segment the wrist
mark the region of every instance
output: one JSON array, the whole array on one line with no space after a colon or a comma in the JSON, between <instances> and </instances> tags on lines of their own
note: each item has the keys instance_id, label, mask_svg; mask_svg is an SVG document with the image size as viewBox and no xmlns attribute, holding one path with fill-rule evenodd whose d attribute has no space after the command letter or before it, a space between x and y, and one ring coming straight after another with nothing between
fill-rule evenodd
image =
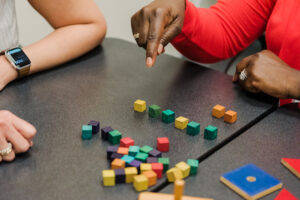
<instances>
[{"instance_id":1,"label":"wrist","mask_svg":"<svg viewBox=\"0 0 300 200\"><path fill-rule=\"evenodd\" d=\"M289 89L289 94L290 98L296 99L300 100L300 71L298 70L293 70L293 71L290 77L291 83L291 87Z\"/></svg>"},{"instance_id":2,"label":"wrist","mask_svg":"<svg viewBox=\"0 0 300 200\"><path fill-rule=\"evenodd\" d=\"M16 68L15 70L14 68L5 57L6 56L0 56L0 64L1 70L3 73L2 75L0 74L3 78L2 80L6 82L6 84L16 79L18 75Z\"/></svg>"}]
</instances>

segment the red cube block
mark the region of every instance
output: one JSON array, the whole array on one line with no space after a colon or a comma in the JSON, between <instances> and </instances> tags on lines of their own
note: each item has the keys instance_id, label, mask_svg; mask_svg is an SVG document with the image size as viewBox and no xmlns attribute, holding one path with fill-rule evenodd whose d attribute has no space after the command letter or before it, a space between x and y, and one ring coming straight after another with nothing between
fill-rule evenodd
<instances>
[{"instance_id":1,"label":"red cube block","mask_svg":"<svg viewBox=\"0 0 300 200\"><path fill-rule=\"evenodd\" d=\"M169 139L166 137L160 137L162 138L157 138L157 149L162 152L168 152L169 150Z\"/></svg>"},{"instance_id":2,"label":"red cube block","mask_svg":"<svg viewBox=\"0 0 300 200\"><path fill-rule=\"evenodd\" d=\"M157 174L157 178L160 178L158 179L162 178L163 170L163 164L161 163L152 163L152 171L153 171Z\"/></svg>"},{"instance_id":3,"label":"red cube block","mask_svg":"<svg viewBox=\"0 0 300 200\"><path fill-rule=\"evenodd\" d=\"M125 147L134 146L135 143L133 139L129 137L124 137L126 138L122 138L120 141L120 147Z\"/></svg>"}]
</instances>

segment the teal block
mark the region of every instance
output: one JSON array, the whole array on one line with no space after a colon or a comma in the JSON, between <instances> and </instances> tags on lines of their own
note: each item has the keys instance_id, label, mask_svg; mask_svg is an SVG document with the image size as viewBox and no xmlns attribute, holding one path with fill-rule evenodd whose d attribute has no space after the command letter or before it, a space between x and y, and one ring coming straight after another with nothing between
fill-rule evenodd
<instances>
[{"instance_id":1,"label":"teal block","mask_svg":"<svg viewBox=\"0 0 300 200\"><path fill-rule=\"evenodd\" d=\"M167 123L171 123L175 121L175 113L172 111L168 109L169 110L164 110L162 113L162 120L163 122L169 124Z\"/></svg>"},{"instance_id":2,"label":"teal block","mask_svg":"<svg viewBox=\"0 0 300 200\"><path fill-rule=\"evenodd\" d=\"M82 128L82 139L84 140L91 139L92 137L92 126L90 125L83 125Z\"/></svg>"},{"instance_id":3,"label":"teal block","mask_svg":"<svg viewBox=\"0 0 300 200\"><path fill-rule=\"evenodd\" d=\"M127 165L134 160L134 157L127 155L125 155L120 159L125 161Z\"/></svg>"},{"instance_id":4,"label":"teal block","mask_svg":"<svg viewBox=\"0 0 300 200\"><path fill-rule=\"evenodd\" d=\"M196 175L198 171L199 163L199 161L197 160L192 159L188 159L187 162L187 164L191 167L190 171L190 175Z\"/></svg>"},{"instance_id":5,"label":"teal block","mask_svg":"<svg viewBox=\"0 0 300 200\"><path fill-rule=\"evenodd\" d=\"M163 172L166 172L169 168L170 162L169 158L163 157L165 158L161 157L159 158L158 159L158 163L162 163L163 165Z\"/></svg>"},{"instance_id":6,"label":"teal block","mask_svg":"<svg viewBox=\"0 0 300 200\"><path fill-rule=\"evenodd\" d=\"M139 152L135 157L136 160L146 163L148 156L149 155L145 153Z\"/></svg>"},{"instance_id":7,"label":"teal block","mask_svg":"<svg viewBox=\"0 0 300 200\"><path fill-rule=\"evenodd\" d=\"M210 125L206 127L204 133L204 139L210 140L214 140L217 136L218 130L218 128Z\"/></svg>"},{"instance_id":8,"label":"teal block","mask_svg":"<svg viewBox=\"0 0 300 200\"><path fill-rule=\"evenodd\" d=\"M149 111L148 112L150 117L154 118L158 118L160 116L161 108L157 105L153 105L149 106Z\"/></svg>"},{"instance_id":9,"label":"teal block","mask_svg":"<svg viewBox=\"0 0 300 200\"><path fill-rule=\"evenodd\" d=\"M122 135L118 130L114 130L110 132L109 131L108 139L110 143L114 145L116 144L120 144L120 141L122 137Z\"/></svg>"},{"instance_id":10,"label":"teal block","mask_svg":"<svg viewBox=\"0 0 300 200\"><path fill-rule=\"evenodd\" d=\"M148 153L147 154L151 151L154 149L153 148L147 145L144 146L140 148L140 152L144 153Z\"/></svg>"},{"instance_id":11,"label":"teal block","mask_svg":"<svg viewBox=\"0 0 300 200\"><path fill-rule=\"evenodd\" d=\"M190 135L194 136L199 134L200 132L200 124L196 122L192 121L193 122L189 122L187 126L187 134Z\"/></svg>"},{"instance_id":12,"label":"teal block","mask_svg":"<svg viewBox=\"0 0 300 200\"><path fill-rule=\"evenodd\" d=\"M137 154L138 152L139 154L140 148L139 146L130 146L129 149L129 155L135 157Z\"/></svg>"}]
</instances>

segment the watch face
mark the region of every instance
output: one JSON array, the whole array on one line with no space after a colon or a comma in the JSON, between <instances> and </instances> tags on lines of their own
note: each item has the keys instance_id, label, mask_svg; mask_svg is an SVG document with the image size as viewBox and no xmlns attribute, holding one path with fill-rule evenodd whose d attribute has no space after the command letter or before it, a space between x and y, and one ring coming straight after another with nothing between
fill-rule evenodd
<instances>
[{"instance_id":1,"label":"watch face","mask_svg":"<svg viewBox=\"0 0 300 200\"><path fill-rule=\"evenodd\" d=\"M30 60L29 59L26 55L21 48L13 48L15 49L11 49L7 51L7 54L11 56L12 60L13 59L16 66L16 67L20 69L27 66L31 64Z\"/></svg>"}]
</instances>

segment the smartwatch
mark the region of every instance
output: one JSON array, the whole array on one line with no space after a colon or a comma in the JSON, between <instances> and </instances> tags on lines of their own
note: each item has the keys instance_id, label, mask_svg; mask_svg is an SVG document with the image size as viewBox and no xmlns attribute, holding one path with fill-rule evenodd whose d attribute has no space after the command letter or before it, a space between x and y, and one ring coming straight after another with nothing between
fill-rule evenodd
<instances>
[{"instance_id":1,"label":"smartwatch","mask_svg":"<svg viewBox=\"0 0 300 200\"><path fill-rule=\"evenodd\" d=\"M31 62L30 60L21 48L17 47L16 48L10 49L5 51L5 56L7 59L17 71L18 73L18 78L21 78L29 74L30 70Z\"/></svg>"}]
</instances>

